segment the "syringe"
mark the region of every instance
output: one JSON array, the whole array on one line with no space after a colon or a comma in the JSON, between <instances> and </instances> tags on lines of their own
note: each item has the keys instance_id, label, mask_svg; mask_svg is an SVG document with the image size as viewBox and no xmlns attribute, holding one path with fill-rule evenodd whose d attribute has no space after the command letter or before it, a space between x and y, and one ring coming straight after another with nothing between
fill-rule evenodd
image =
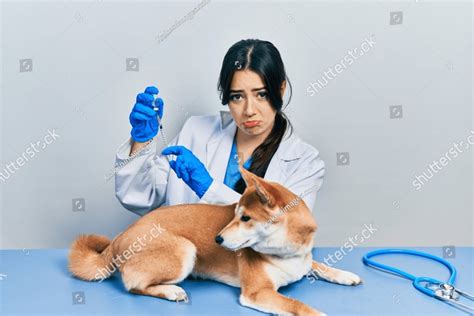
<instances>
[{"instance_id":1,"label":"syringe","mask_svg":"<svg viewBox=\"0 0 474 316\"><path fill-rule=\"evenodd\" d=\"M165 146L169 145L168 144L166 137L164 133L163 128L160 117L157 113L158 129L159 128L158 132L159 134L161 130L161 135L164 145ZM156 113L159 109L155 102L158 98L155 94L154 97L154 99L152 103L153 105L153 109ZM155 159L157 159L160 154L158 141L156 141L156 148ZM165 156L169 162L170 160L170 159L166 154Z\"/></svg>"}]
</instances>

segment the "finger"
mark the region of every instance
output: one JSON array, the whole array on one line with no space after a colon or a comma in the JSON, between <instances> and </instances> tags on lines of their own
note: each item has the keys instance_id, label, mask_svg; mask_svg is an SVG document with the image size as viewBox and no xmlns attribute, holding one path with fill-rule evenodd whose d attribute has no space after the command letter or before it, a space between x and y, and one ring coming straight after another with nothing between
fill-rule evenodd
<instances>
[{"instance_id":1,"label":"finger","mask_svg":"<svg viewBox=\"0 0 474 316\"><path fill-rule=\"evenodd\" d=\"M163 116L164 102L162 98L157 98L154 103L154 106L158 107L158 111L157 111L160 118L164 117Z\"/></svg>"},{"instance_id":2,"label":"finger","mask_svg":"<svg viewBox=\"0 0 474 316\"><path fill-rule=\"evenodd\" d=\"M141 103L146 105L151 106L151 104L154 99L153 95L145 93L139 93L137 96L136 101L137 103Z\"/></svg>"},{"instance_id":3,"label":"finger","mask_svg":"<svg viewBox=\"0 0 474 316\"><path fill-rule=\"evenodd\" d=\"M183 179L186 183L189 179L189 176L187 171L186 168L186 163L183 157L181 156L180 155L177 159L178 163L178 167L177 168Z\"/></svg>"},{"instance_id":4,"label":"finger","mask_svg":"<svg viewBox=\"0 0 474 316\"><path fill-rule=\"evenodd\" d=\"M178 156L176 160L176 169L178 174L179 172L180 178L182 178L184 181L184 178L187 172L186 167L186 160L182 156Z\"/></svg>"},{"instance_id":5,"label":"finger","mask_svg":"<svg viewBox=\"0 0 474 316\"><path fill-rule=\"evenodd\" d=\"M179 163L178 165L177 161L170 161L170 166L172 167L176 174L178 178L181 178L181 174L179 170Z\"/></svg>"},{"instance_id":6,"label":"finger","mask_svg":"<svg viewBox=\"0 0 474 316\"><path fill-rule=\"evenodd\" d=\"M150 117L141 113L136 112L132 112L130 115L131 118L134 119L138 120L147 121L151 118Z\"/></svg>"},{"instance_id":7,"label":"finger","mask_svg":"<svg viewBox=\"0 0 474 316\"><path fill-rule=\"evenodd\" d=\"M170 146L166 148L162 151L163 156L164 155L168 155L172 154L175 155L179 155L183 154L184 150L183 151L184 147L182 146Z\"/></svg>"},{"instance_id":8,"label":"finger","mask_svg":"<svg viewBox=\"0 0 474 316\"><path fill-rule=\"evenodd\" d=\"M176 161L172 160L170 162L169 160L170 167L176 172L175 170L176 166Z\"/></svg>"},{"instance_id":9,"label":"finger","mask_svg":"<svg viewBox=\"0 0 474 316\"><path fill-rule=\"evenodd\" d=\"M155 95L159 93L159 89L155 86L149 86L145 89L144 93L151 94L151 95Z\"/></svg>"},{"instance_id":10,"label":"finger","mask_svg":"<svg viewBox=\"0 0 474 316\"><path fill-rule=\"evenodd\" d=\"M190 176L188 172L187 171L186 169L183 173L182 171L182 174L184 182L189 183L190 178L189 180L189 178Z\"/></svg>"},{"instance_id":11,"label":"finger","mask_svg":"<svg viewBox=\"0 0 474 316\"><path fill-rule=\"evenodd\" d=\"M134 107L134 110L147 116L150 118L156 117L156 115L157 113L151 108L150 107L140 103L136 103Z\"/></svg>"}]
</instances>

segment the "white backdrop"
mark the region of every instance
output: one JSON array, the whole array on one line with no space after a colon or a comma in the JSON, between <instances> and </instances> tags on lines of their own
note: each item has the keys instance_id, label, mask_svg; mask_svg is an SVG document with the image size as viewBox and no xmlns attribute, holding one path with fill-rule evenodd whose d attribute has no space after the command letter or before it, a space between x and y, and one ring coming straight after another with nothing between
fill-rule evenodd
<instances>
[{"instance_id":1,"label":"white backdrop","mask_svg":"<svg viewBox=\"0 0 474 316\"><path fill-rule=\"evenodd\" d=\"M177 2L117 2L107 1L69 2L1 2L1 159L0 172L1 248L30 248L67 247L78 233L100 233L112 237L138 217L121 207L114 195L114 180L105 180L105 175L113 166L116 148L130 135L128 116L137 94L150 85L157 85L165 102L164 130L169 141L177 133L188 116L215 113L226 108L220 104L216 87L221 63L228 48L240 39L257 38L271 41L280 51L294 89L292 102L286 110L298 135L318 149L326 164L326 175L314 213L319 224L316 246L340 246L359 235L359 246L473 246L473 152L468 140L473 141L472 56L472 3L434 2L270 2L209 1ZM423 173L434 176L429 179L414 183ZM37 141L44 145L32 152ZM368 226L376 228L367 236Z\"/></svg>"}]
</instances>

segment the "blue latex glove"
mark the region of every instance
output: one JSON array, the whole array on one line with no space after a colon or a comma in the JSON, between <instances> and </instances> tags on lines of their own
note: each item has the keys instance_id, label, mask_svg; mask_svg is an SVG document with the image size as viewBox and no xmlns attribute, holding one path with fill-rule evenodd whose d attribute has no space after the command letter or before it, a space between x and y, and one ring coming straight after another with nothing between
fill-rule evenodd
<instances>
[{"instance_id":1,"label":"blue latex glove","mask_svg":"<svg viewBox=\"0 0 474 316\"><path fill-rule=\"evenodd\" d=\"M203 196L210 186L213 181L213 179L208 172L205 166L190 150L183 146L171 146L162 150L162 155L167 155L172 154L177 156L177 159L169 162L172 169L176 172L177 176L183 180L200 198Z\"/></svg>"},{"instance_id":2,"label":"blue latex glove","mask_svg":"<svg viewBox=\"0 0 474 316\"><path fill-rule=\"evenodd\" d=\"M162 119L163 113L164 103L162 99L158 97L153 105L154 96L159 93L158 87L150 86L146 88L145 93L140 93L137 95L136 102L129 117L129 120L132 126L131 136L134 141L141 142L145 142L156 136L159 130L157 119L157 115ZM155 104L158 108L157 112L153 110Z\"/></svg>"}]
</instances>

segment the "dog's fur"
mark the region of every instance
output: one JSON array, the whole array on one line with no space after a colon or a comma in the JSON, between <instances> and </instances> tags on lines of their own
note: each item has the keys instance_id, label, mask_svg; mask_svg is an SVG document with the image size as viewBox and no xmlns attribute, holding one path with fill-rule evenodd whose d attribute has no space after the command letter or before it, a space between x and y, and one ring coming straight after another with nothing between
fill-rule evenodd
<instances>
[{"instance_id":1,"label":"dog's fur","mask_svg":"<svg viewBox=\"0 0 474 316\"><path fill-rule=\"evenodd\" d=\"M263 312L290 315L324 315L300 301L278 294L278 288L298 280L313 270L319 278L339 284L356 285L362 282L358 276L352 273L332 268L312 260L313 239L317 225L304 201L278 183L267 181L239 167L247 187L238 203L229 205L187 204L162 207L147 214L130 226L111 241L100 235L81 235L73 242L69 258L69 269L74 276L84 280L92 281L109 277L111 273L106 274L101 278L98 272L103 271L109 265L119 269L126 289L133 293L175 300L187 299L185 291L176 285L190 275L197 277L213 279L241 289L240 303ZM145 238L157 226L162 229L156 238ZM136 247L142 235L147 241L143 247ZM121 254L126 258L125 262L114 260ZM132 243L138 251L130 254Z\"/></svg>"}]
</instances>

